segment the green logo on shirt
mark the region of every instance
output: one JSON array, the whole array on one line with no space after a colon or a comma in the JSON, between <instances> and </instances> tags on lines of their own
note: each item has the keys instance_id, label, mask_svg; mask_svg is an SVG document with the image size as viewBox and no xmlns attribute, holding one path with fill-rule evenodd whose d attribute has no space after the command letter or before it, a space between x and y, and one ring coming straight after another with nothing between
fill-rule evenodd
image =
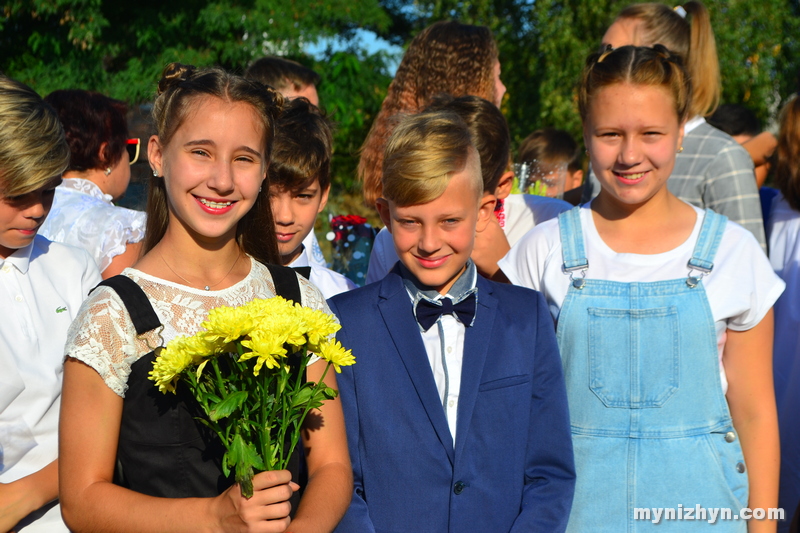
<instances>
[{"instance_id":1,"label":"green logo on shirt","mask_svg":"<svg viewBox=\"0 0 800 533\"><path fill-rule=\"evenodd\" d=\"M56 309L56 313L61 313L67 311L67 307L59 307Z\"/></svg>"}]
</instances>

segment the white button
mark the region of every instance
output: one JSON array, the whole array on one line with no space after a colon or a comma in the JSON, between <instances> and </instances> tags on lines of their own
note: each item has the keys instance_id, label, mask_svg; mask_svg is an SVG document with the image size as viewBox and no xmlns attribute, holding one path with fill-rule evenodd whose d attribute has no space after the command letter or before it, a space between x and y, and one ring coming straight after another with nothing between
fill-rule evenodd
<instances>
[{"instance_id":1,"label":"white button","mask_svg":"<svg viewBox=\"0 0 800 533\"><path fill-rule=\"evenodd\" d=\"M4 272L5 273L10 271L11 270L11 266L9 263L5 263L2 268L2 272Z\"/></svg>"},{"instance_id":2,"label":"white button","mask_svg":"<svg viewBox=\"0 0 800 533\"><path fill-rule=\"evenodd\" d=\"M450 406L448 407L453 407L455 402L453 401L455 400L450 400L448 405Z\"/></svg>"},{"instance_id":3,"label":"white button","mask_svg":"<svg viewBox=\"0 0 800 533\"><path fill-rule=\"evenodd\" d=\"M23 297L21 295L17 295L15 298L15 299L17 302L21 302L23 301Z\"/></svg>"},{"instance_id":4,"label":"white button","mask_svg":"<svg viewBox=\"0 0 800 533\"><path fill-rule=\"evenodd\" d=\"M447 352L450 353L452 353L453 349L451 346L448 346L447 348Z\"/></svg>"}]
</instances>

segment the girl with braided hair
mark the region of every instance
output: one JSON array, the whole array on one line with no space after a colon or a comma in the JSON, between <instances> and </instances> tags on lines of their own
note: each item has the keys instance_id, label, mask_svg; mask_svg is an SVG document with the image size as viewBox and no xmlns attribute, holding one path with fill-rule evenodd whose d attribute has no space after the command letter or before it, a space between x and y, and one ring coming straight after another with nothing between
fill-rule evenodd
<instances>
[{"instance_id":1,"label":"girl with braided hair","mask_svg":"<svg viewBox=\"0 0 800 533\"><path fill-rule=\"evenodd\" d=\"M67 344L61 426L61 489L64 519L72 531L141 532L215 531L284 532L291 522L291 532L332 531L348 506L352 483L340 401L326 401L303 431L309 482L292 520L290 498L298 488L288 470L263 472L253 478L254 495L248 499L222 470L223 445L196 417L190 392L178 389L176 395L162 395L147 377L157 349L179 335L196 334L211 308L242 305L256 298L270 298L293 283L296 301L310 307L328 310L320 292L299 275L280 266L277 246L270 209L268 167L277 117L284 98L269 88L218 69L200 70L174 63L164 70L152 114L157 132L148 142L148 159L153 171L148 194L147 225L141 260L93 290L71 328ZM308 380L319 381L325 364L315 361L306 368ZM335 377L327 375L326 384L335 387Z\"/></svg>"},{"instance_id":2,"label":"girl with braided hair","mask_svg":"<svg viewBox=\"0 0 800 533\"><path fill-rule=\"evenodd\" d=\"M543 291L555 319L570 408L577 482L568 531L649 531L659 519L637 516L635 509L691 511L693 519L660 521L657 531L692 531L711 527L708 518L693 517L696 507L732 509L776 507L779 463L778 434L771 366L773 323L771 307L784 288L751 233L719 214L692 206L674 196L666 186L684 139L684 126L692 108L691 82L679 58L659 44L652 48L625 46L590 56L584 71L578 99L585 144L601 189L596 198L532 229L500 263L511 282ZM728 520L715 523L716 531L775 531L774 520Z\"/></svg>"}]
</instances>

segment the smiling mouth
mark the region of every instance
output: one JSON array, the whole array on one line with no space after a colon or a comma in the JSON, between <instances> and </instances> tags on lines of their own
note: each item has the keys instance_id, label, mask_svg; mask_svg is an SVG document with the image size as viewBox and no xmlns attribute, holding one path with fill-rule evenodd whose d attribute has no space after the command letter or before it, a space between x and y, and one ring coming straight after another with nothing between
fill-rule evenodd
<instances>
[{"instance_id":1,"label":"smiling mouth","mask_svg":"<svg viewBox=\"0 0 800 533\"><path fill-rule=\"evenodd\" d=\"M448 255L443 257L433 258L426 258L415 256L420 265L425 268L436 268L444 264L450 256Z\"/></svg>"},{"instance_id":2,"label":"smiling mouth","mask_svg":"<svg viewBox=\"0 0 800 533\"><path fill-rule=\"evenodd\" d=\"M230 206L236 202L230 201L226 201L220 202L209 200L204 198L196 197L199 202L205 206L214 209L224 209Z\"/></svg>"},{"instance_id":3,"label":"smiling mouth","mask_svg":"<svg viewBox=\"0 0 800 533\"><path fill-rule=\"evenodd\" d=\"M638 173L624 174L616 172L614 174L619 178L625 181L637 181L642 179L646 175L648 171Z\"/></svg>"}]
</instances>

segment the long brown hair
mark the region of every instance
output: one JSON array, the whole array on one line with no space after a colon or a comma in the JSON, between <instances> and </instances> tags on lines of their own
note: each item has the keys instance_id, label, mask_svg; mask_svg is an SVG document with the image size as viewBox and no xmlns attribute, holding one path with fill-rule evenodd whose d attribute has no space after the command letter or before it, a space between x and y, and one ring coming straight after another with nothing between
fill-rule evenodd
<instances>
[{"instance_id":1,"label":"long brown hair","mask_svg":"<svg viewBox=\"0 0 800 533\"><path fill-rule=\"evenodd\" d=\"M680 57L692 80L693 92L689 117L710 115L716 108L720 100L721 88L719 65L714 35L708 11L701 2L692 0L681 5L687 16L682 16L672 8L662 3L645 3L631 5L622 10L616 20L635 19L641 23L641 33L633 44L639 46L650 46L661 44Z\"/></svg>"},{"instance_id":2,"label":"long brown hair","mask_svg":"<svg viewBox=\"0 0 800 533\"><path fill-rule=\"evenodd\" d=\"M251 105L263 122L264 130L263 155L266 166L269 162L275 133L275 125L284 98L274 90L259 83L229 73L219 68L199 69L174 62L166 67L158 84L158 95L155 101L152 114L161 146L166 146L198 101L206 96L213 96L228 102L242 102ZM237 241L241 249L262 263L281 264L278 250L269 198L269 182L267 177L250 211L244 215L237 225ZM147 222L143 253L150 251L164 236L168 223L168 202L163 176L150 178L147 205Z\"/></svg>"},{"instance_id":3,"label":"long brown hair","mask_svg":"<svg viewBox=\"0 0 800 533\"><path fill-rule=\"evenodd\" d=\"M800 211L800 98L795 94L781 111L780 120L780 130L778 138L778 144L774 155L775 183L787 201L794 210Z\"/></svg>"},{"instance_id":4,"label":"long brown hair","mask_svg":"<svg viewBox=\"0 0 800 533\"><path fill-rule=\"evenodd\" d=\"M362 183L365 203L372 208L382 192L381 173L385 145L400 113L417 113L428 105L433 96L440 93L447 93L453 96L473 95L495 102L493 68L498 56L497 46L488 27L467 25L454 21L440 21L424 29L411 42L388 89L388 93L363 145L357 172Z\"/></svg>"}]
</instances>

